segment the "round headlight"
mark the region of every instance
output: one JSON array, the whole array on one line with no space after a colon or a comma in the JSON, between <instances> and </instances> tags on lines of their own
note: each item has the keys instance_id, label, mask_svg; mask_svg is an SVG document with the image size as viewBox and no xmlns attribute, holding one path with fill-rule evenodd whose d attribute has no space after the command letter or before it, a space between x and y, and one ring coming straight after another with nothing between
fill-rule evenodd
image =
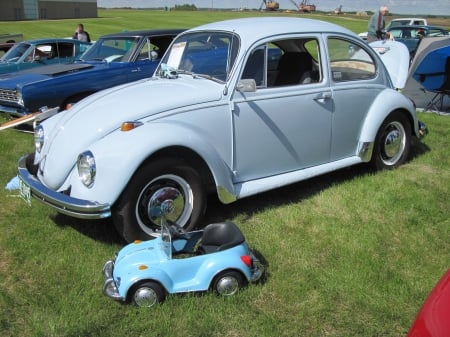
<instances>
[{"instance_id":1,"label":"round headlight","mask_svg":"<svg viewBox=\"0 0 450 337\"><path fill-rule=\"evenodd\" d=\"M44 145L44 129L42 125L37 125L34 132L34 136L35 150L39 153L40 153Z\"/></svg>"},{"instance_id":2,"label":"round headlight","mask_svg":"<svg viewBox=\"0 0 450 337\"><path fill-rule=\"evenodd\" d=\"M94 183L96 172L96 167L95 160L93 155L91 151L87 151L80 154L77 161L77 165L79 177L82 183L87 187L92 187Z\"/></svg>"}]
</instances>

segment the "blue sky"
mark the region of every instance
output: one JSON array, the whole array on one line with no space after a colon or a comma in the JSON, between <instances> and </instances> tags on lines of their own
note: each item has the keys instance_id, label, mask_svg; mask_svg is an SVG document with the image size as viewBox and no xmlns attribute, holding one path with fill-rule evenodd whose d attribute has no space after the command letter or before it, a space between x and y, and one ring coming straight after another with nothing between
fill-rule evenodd
<instances>
[{"instance_id":1,"label":"blue sky","mask_svg":"<svg viewBox=\"0 0 450 337\"><path fill-rule=\"evenodd\" d=\"M331 11L342 5L342 11L375 11L382 5L387 5L390 9L391 13L400 14L405 14L417 16L426 15L446 15L450 16L450 0L310 0L310 3L314 3L319 11ZM193 4L199 8L259 8L263 0L97 0L98 6L107 8L122 7L141 8L172 7L176 5ZM281 9L296 9L290 0L278 0ZM298 4L301 0L294 0Z\"/></svg>"}]
</instances>

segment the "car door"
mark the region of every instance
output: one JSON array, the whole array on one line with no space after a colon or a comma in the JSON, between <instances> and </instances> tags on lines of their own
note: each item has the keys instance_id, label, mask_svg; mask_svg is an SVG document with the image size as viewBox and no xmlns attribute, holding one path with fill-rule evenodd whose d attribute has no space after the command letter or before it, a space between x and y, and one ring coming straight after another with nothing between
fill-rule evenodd
<instances>
[{"instance_id":1,"label":"car door","mask_svg":"<svg viewBox=\"0 0 450 337\"><path fill-rule=\"evenodd\" d=\"M324 75L322 56L323 53L319 37L314 35L272 40L260 45L248 54L246 64L242 72L241 78L254 78L257 82L256 92L236 91L233 98L234 158L235 179L238 183L310 167L328 162L330 157L331 128L333 107L330 87ZM300 78L303 71L300 53L308 53L313 58L310 71L314 73L314 79L308 81ZM260 71L253 75L247 74L255 63L252 55L261 49L264 55Z\"/></svg>"},{"instance_id":2,"label":"car door","mask_svg":"<svg viewBox=\"0 0 450 337\"><path fill-rule=\"evenodd\" d=\"M145 40L140 46L137 51L136 56L133 56L134 60L129 63L129 70L128 77L130 81L142 79L143 78L152 76L164 52L163 50L159 50L159 47L152 40L158 41L158 37L154 38L145 38Z\"/></svg>"},{"instance_id":3,"label":"car door","mask_svg":"<svg viewBox=\"0 0 450 337\"><path fill-rule=\"evenodd\" d=\"M330 76L331 85L333 90L333 100L334 108L332 126L331 148L330 161L338 160L356 155L360 132L363 123L368 111L374 100L381 90L385 90L385 85L378 79L377 75L382 76L376 66L376 62L366 50L370 47L362 43L360 44L354 41L339 37L328 36L327 41L327 45Z\"/></svg>"}]
</instances>

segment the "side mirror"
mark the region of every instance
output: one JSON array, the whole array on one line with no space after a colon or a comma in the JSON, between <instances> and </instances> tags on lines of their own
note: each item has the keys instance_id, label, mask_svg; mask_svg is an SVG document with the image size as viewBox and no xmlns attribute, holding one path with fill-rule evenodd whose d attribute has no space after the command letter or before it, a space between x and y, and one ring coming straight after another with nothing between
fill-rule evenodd
<instances>
[{"instance_id":1,"label":"side mirror","mask_svg":"<svg viewBox=\"0 0 450 337\"><path fill-rule=\"evenodd\" d=\"M238 81L236 88L239 92L255 92L256 90L256 83L254 79L242 79Z\"/></svg>"}]
</instances>

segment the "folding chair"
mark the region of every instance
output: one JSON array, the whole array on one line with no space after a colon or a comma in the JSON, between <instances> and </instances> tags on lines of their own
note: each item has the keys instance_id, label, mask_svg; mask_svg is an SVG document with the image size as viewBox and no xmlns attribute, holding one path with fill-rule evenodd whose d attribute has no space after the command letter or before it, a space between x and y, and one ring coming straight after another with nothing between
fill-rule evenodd
<instances>
[{"instance_id":1,"label":"folding chair","mask_svg":"<svg viewBox=\"0 0 450 337\"><path fill-rule=\"evenodd\" d=\"M447 57L445 68L445 72L444 79L442 86L438 89L432 90L427 90L435 94L425 107L425 111L443 111L444 105L444 100L446 97L450 98L450 57ZM432 76L435 74L422 75L425 76ZM438 74L441 75L443 74Z\"/></svg>"}]
</instances>

